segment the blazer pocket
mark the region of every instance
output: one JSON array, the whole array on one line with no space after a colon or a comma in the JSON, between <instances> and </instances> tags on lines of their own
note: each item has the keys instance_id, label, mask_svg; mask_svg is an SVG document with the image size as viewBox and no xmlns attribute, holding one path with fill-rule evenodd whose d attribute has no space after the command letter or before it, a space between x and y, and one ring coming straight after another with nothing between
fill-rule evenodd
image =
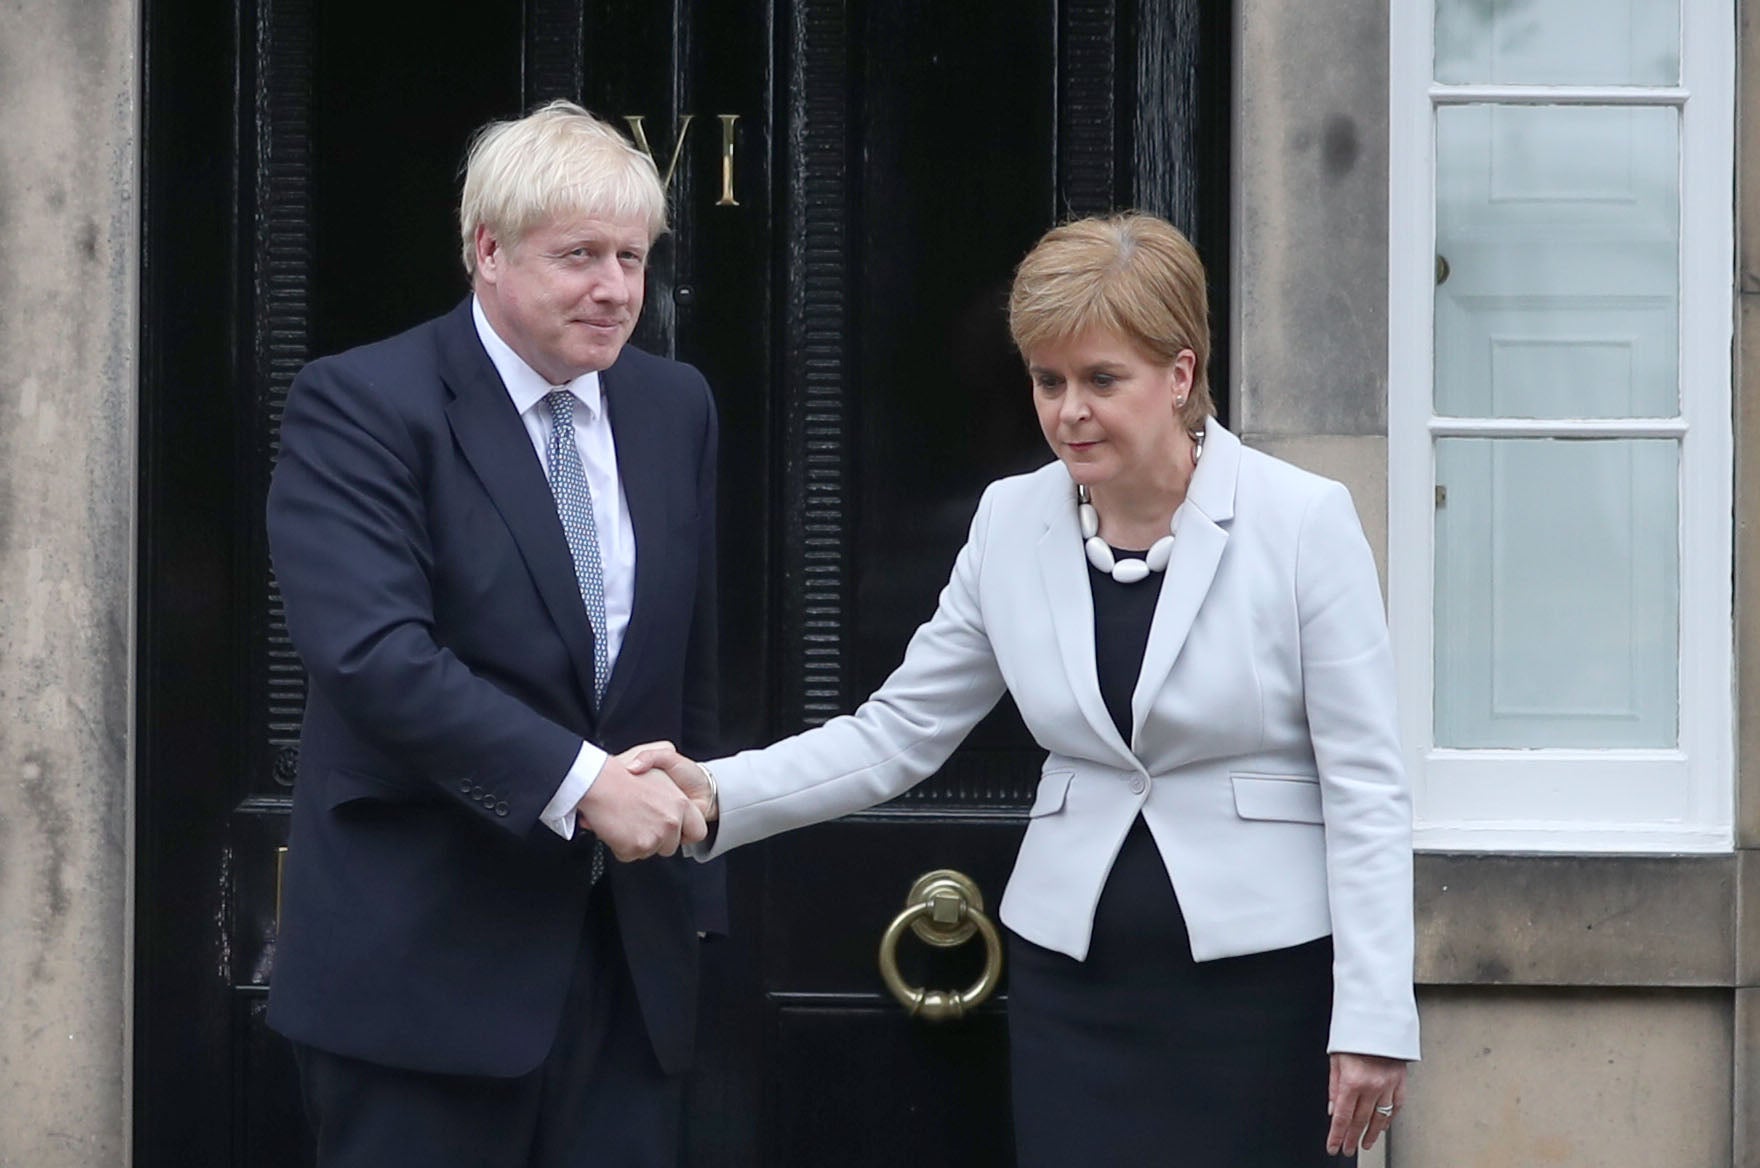
<instances>
[{"instance_id":1,"label":"blazer pocket","mask_svg":"<svg viewBox=\"0 0 1760 1168\"><path fill-rule=\"evenodd\" d=\"M1243 819L1286 821L1319 824L1323 823L1322 803L1318 778L1305 776L1232 773L1230 777L1237 814Z\"/></svg>"},{"instance_id":2,"label":"blazer pocket","mask_svg":"<svg viewBox=\"0 0 1760 1168\"><path fill-rule=\"evenodd\" d=\"M406 782L395 779L369 775L358 771L332 770L325 777L325 796L323 803L327 810L333 810L348 804L360 802L403 803L426 801L428 793Z\"/></svg>"},{"instance_id":3,"label":"blazer pocket","mask_svg":"<svg viewBox=\"0 0 1760 1168\"><path fill-rule=\"evenodd\" d=\"M1029 817L1035 818L1055 813L1061 810L1065 803L1068 788L1074 776L1074 770L1063 770L1044 773L1037 790L1036 798L1029 811Z\"/></svg>"}]
</instances>

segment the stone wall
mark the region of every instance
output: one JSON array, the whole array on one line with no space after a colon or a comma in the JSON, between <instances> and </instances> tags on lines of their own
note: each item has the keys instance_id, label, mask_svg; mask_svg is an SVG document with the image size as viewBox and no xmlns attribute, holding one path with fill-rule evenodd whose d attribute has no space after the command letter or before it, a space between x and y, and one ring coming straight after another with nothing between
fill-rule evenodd
<instances>
[{"instance_id":1,"label":"stone wall","mask_svg":"<svg viewBox=\"0 0 1760 1168\"><path fill-rule=\"evenodd\" d=\"M128 1146L129 880L131 840L130 669L137 257L137 7L128 0L23 0L0 7L0 489L0 1168L79 1168L126 1163Z\"/></svg>"},{"instance_id":2,"label":"stone wall","mask_svg":"<svg viewBox=\"0 0 1760 1168\"><path fill-rule=\"evenodd\" d=\"M1706 1168L1731 1164L1731 998L1726 990L1611 991L1555 989L1490 992L1474 989L1425 990L1421 1001L1428 1057L1412 1069L1407 1108L1389 1143L1389 1163L1396 1168L1531 1168L1538 1165L1602 1168L1647 1165Z\"/></svg>"},{"instance_id":3,"label":"stone wall","mask_svg":"<svg viewBox=\"0 0 1760 1168\"><path fill-rule=\"evenodd\" d=\"M1386 580L1387 424L1388 18L1386 4L1333 0L1242 0L1237 5L1236 39L1232 386L1235 426L1249 444L1345 483L1351 490Z\"/></svg>"}]
</instances>

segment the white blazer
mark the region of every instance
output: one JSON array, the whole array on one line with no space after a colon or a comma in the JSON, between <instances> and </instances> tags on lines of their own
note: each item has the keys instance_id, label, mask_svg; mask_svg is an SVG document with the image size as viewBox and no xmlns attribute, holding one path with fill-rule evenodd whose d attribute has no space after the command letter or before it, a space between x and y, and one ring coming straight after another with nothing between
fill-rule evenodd
<instances>
[{"instance_id":1,"label":"white blazer","mask_svg":"<svg viewBox=\"0 0 1760 1168\"><path fill-rule=\"evenodd\" d=\"M1394 671L1376 569L1346 488L1253 450L1211 419L1165 576L1141 584L1161 587L1132 708L1132 741L1122 741L1103 703L1096 672L1091 593L1071 481L1061 462L990 484L932 618L915 632L901 665L859 710L772 746L710 763L719 784L720 820L711 853L881 803L934 773L1007 688L1046 757L1029 824L1001 905L1002 920L1027 940L1082 960L1087 953L1095 908L1121 842L1140 813L1154 836L1186 919L1196 961L1282 948L1333 934L1335 988L1329 1050L1416 1059L1410 798L1397 743Z\"/></svg>"}]
</instances>

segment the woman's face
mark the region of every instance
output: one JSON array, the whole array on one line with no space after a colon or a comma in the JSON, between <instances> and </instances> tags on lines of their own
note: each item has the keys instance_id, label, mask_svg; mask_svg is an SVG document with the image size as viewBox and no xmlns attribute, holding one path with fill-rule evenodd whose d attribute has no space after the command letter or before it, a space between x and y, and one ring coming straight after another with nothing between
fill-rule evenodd
<instances>
[{"instance_id":1,"label":"woman's face","mask_svg":"<svg viewBox=\"0 0 1760 1168\"><path fill-rule=\"evenodd\" d=\"M1152 484L1174 465L1185 444L1178 413L1191 389L1195 357L1191 350L1182 350L1172 365L1157 364L1130 340L1096 328L1068 342L1044 346L1026 354L1035 406L1045 439L1077 483L1091 487L1105 485L1125 488Z\"/></svg>"}]
</instances>

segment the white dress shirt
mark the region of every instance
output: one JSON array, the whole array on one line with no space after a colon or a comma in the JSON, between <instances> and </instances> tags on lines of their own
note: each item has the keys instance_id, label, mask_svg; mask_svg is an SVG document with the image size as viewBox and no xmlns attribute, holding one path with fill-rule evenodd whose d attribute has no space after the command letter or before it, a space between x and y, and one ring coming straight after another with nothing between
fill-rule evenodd
<instances>
[{"instance_id":1,"label":"white dress shirt","mask_svg":"<svg viewBox=\"0 0 1760 1168\"><path fill-rule=\"evenodd\" d=\"M554 423L544 399L554 390L565 389L577 398L573 416L574 436L591 493L603 571L607 626L605 635L608 669L614 669L629 621L633 600L636 544L627 504L618 475L614 436L605 412L600 374L591 371L562 386L552 385L532 368L494 331L475 297L471 305L476 330L525 427L541 467L548 471L546 451ZM575 761L541 816L542 822L564 838L572 838L575 824L574 808L599 775L608 753L585 741Z\"/></svg>"}]
</instances>

